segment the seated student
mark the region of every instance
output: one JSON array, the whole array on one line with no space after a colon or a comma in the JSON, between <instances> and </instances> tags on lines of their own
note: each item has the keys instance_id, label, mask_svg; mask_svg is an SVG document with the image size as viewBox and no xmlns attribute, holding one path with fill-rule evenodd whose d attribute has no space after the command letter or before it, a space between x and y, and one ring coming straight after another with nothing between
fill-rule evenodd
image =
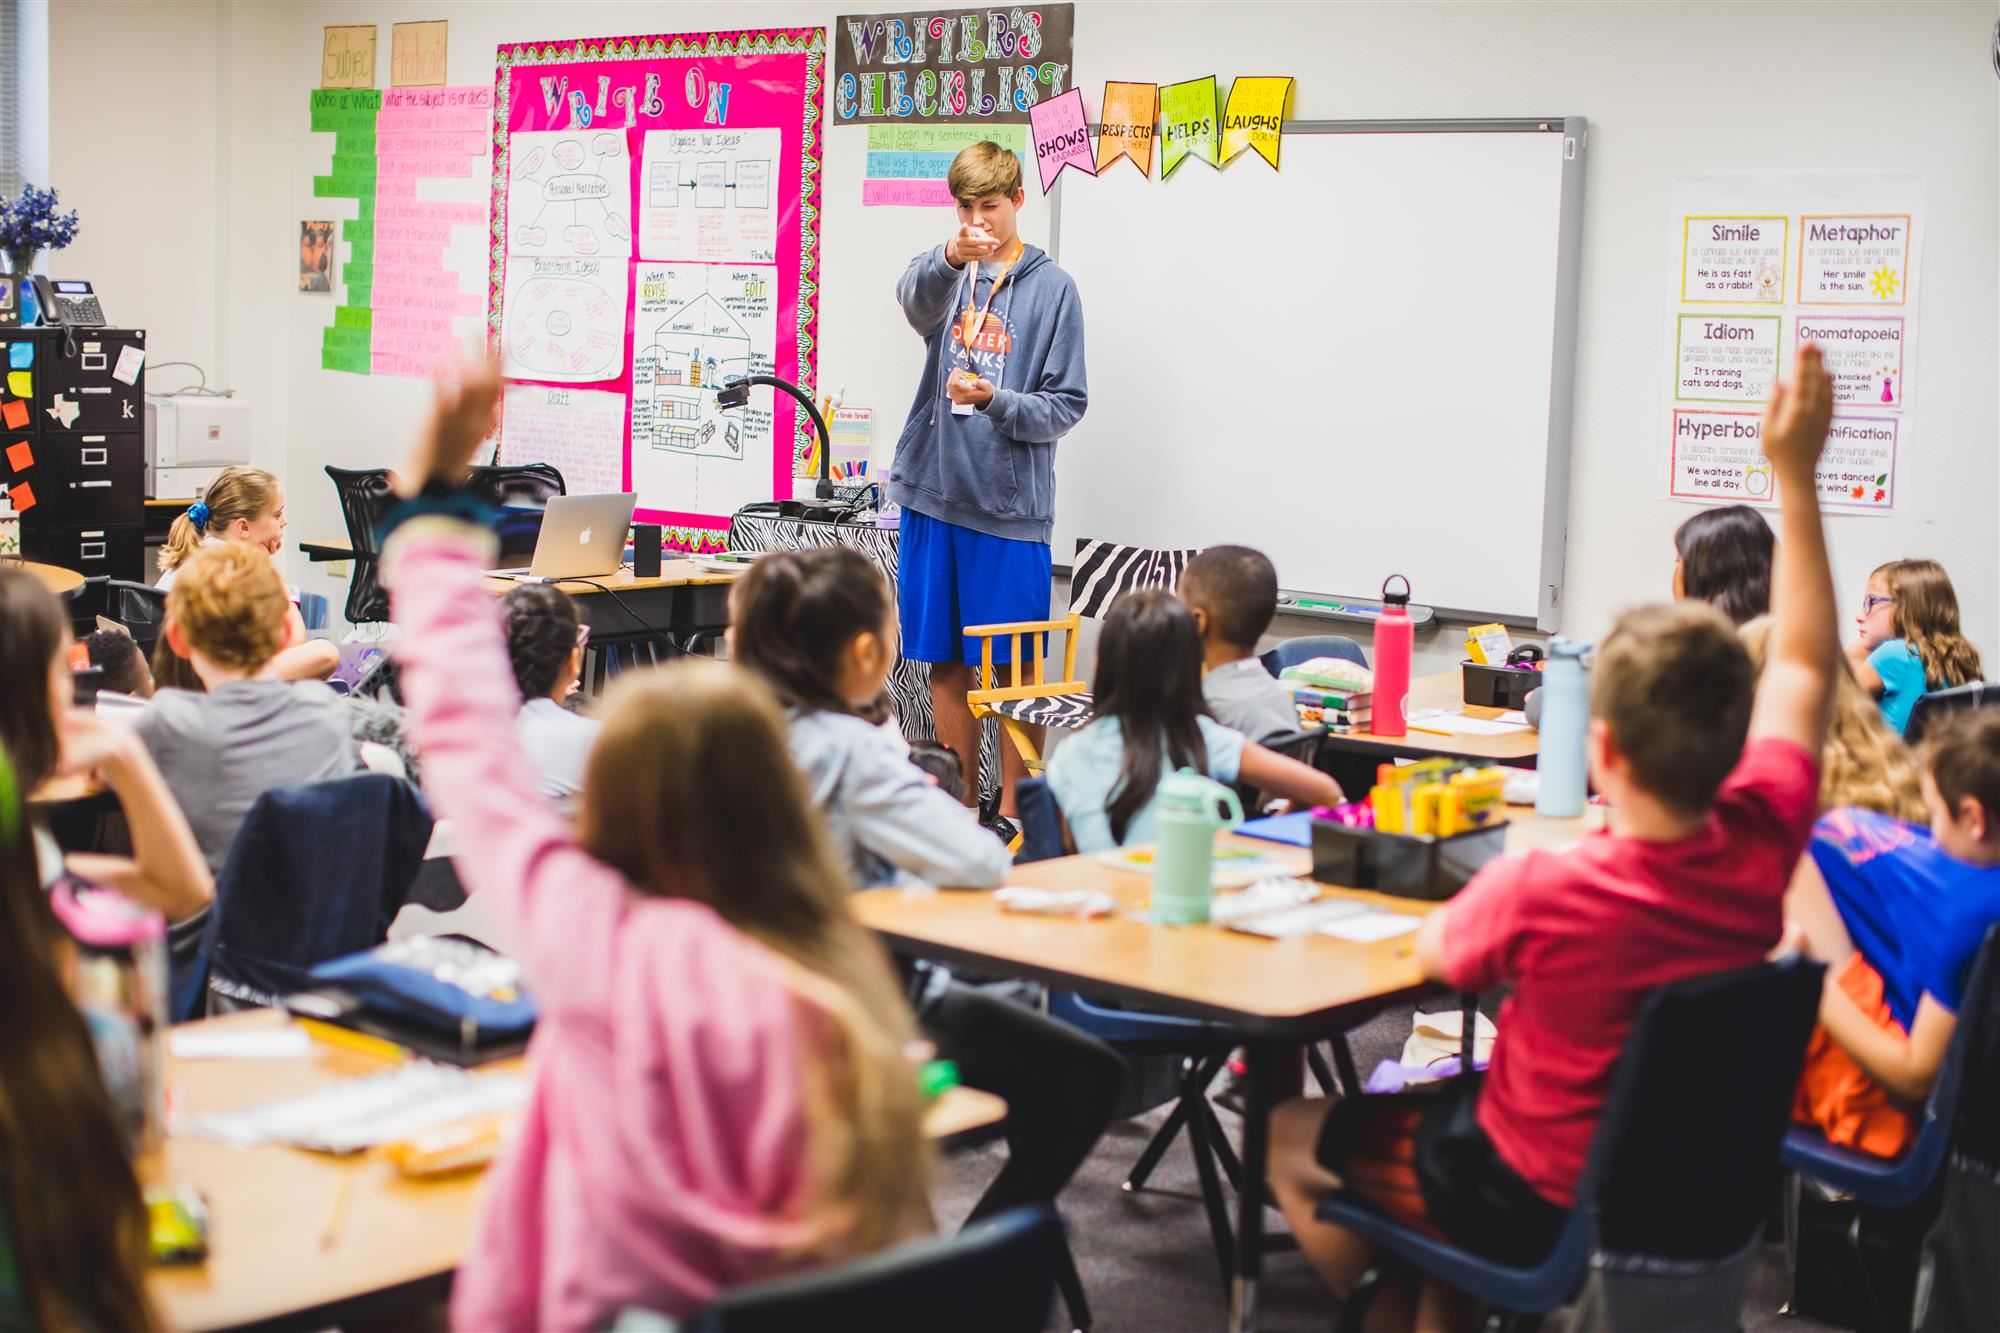
<instances>
[{"instance_id":1,"label":"seated student","mask_svg":"<svg viewBox=\"0 0 2000 1333\"><path fill-rule=\"evenodd\" d=\"M1818 1127L1831 1142L1884 1158L1898 1157L1917 1137L1916 1114L1934 1084L1953 1031L1968 972L1988 930L2000 921L2000 709L1988 708L1948 718L1923 745L1928 829L1865 809L1834 809L1817 823L1809 857L1801 860L1786 902L1788 920L1801 930L1807 951L1829 964L1825 992L1794 1109L1795 1119Z\"/></svg>"},{"instance_id":2,"label":"seated student","mask_svg":"<svg viewBox=\"0 0 2000 1333\"><path fill-rule=\"evenodd\" d=\"M0 1042L0 1329L141 1330L161 1327L146 1291L149 1221L129 1152L129 1139L101 1075L89 1027L70 992L71 949L40 882L35 844L28 834L24 777L0 747L0 974L8 1036ZM0 575L0 585L27 575Z\"/></svg>"},{"instance_id":3,"label":"seated student","mask_svg":"<svg viewBox=\"0 0 2000 1333\"><path fill-rule=\"evenodd\" d=\"M1178 594L1191 607L1201 637L1205 670L1200 687L1210 715L1222 725L1256 740L1299 731L1299 715L1290 695L1262 665L1255 647L1275 616L1278 590L1275 568L1264 554L1245 546L1211 546L1194 557L1183 573Z\"/></svg>"},{"instance_id":4,"label":"seated student","mask_svg":"<svg viewBox=\"0 0 2000 1333\"><path fill-rule=\"evenodd\" d=\"M275 660L293 643L294 627L283 583L268 558L250 545L227 543L199 551L184 566L168 598L162 639L189 662L206 689L202 694L163 689L133 725L173 790L180 794L205 859L218 874L256 797L275 787L341 777L357 770L357 755L344 702L320 681L289 682L276 676Z\"/></svg>"},{"instance_id":5,"label":"seated student","mask_svg":"<svg viewBox=\"0 0 2000 1333\"><path fill-rule=\"evenodd\" d=\"M515 680L523 701L517 722L521 741L538 775L537 787L544 796L559 802L571 801L582 789L588 756L601 727L596 720L571 711L563 705L576 690L582 671L588 628L580 623L571 598L550 584L525 584L510 590L502 600L508 647Z\"/></svg>"},{"instance_id":6,"label":"seated student","mask_svg":"<svg viewBox=\"0 0 2000 1333\"><path fill-rule=\"evenodd\" d=\"M858 888L880 885L906 874L942 888L997 888L1012 864L1008 851L958 799L910 760L907 748L870 720L896 656L896 605L876 567L850 547L834 546L765 555L731 590L730 648L735 661L768 682L788 709L790 752ZM997 1093L1008 1102L1009 1160L971 1213L975 1220L1030 1201L1053 1201L1108 1126L1125 1075L1123 1061L1112 1049L1064 1023L926 968L918 1014L924 1030L969 1086Z\"/></svg>"},{"instance_id":7,"label":"seated student","mask_svg":"<svg viewBox=\"0 0 2000 1333\"><path fill-rule=\"evenodd\" d=\"M783 741L783 714L751 674L697 661L626 676L608 693L575 824L538 793L518 737L518 707L499 609L481 577L495 557L491 532L450 514L455 498L412 503L387 542L382 565L397 622L404 694L438 811L458 828L463 882L507 920L541 1007L526 1122L490 1172L453 1294L453 1326L481 1331L604 1328L626 1306L682 1318L729 1287L873 1251L929 1229L928 1162L917 1077L905 1051L916 1032L881 946L851 916L844 873L812 813ZM440 391L438 412L403 476L429 496L456 486L491 424L500 381L491 365Z\"/></svg>"},{"instance_id":8,"label":"seated student","mask_svg":"<svg viewBox=\"0 0 2000 1333\"><path fill-rule=\"evenodd\" d=\"M1920 769L1902 739L1889 728L1875 702L1861 688L1849 670L1838 673L1826 741L1821 754L1820 807L1822 811L1848 806L1872 810L1909 822L1923 822L1929 817L1922 794ZM1760 677L1766 663L1773 619L1767 614L1741 625L1739 633Z\"/></svg>"},{"instance_id":9,"label":"seated student","mask_svg":"<svg viewBox=\"0 0 2000 1333\"><path fill-rule=\"evenodd\" d=\"M1954 588L1941 565L1931 559L1891 561L1872 570L1857 620L1857 636L1848 649L1849 662L1862 686L1879 699L1884 718L1900 734L1906 731L1914 703L1927 692L1980 681L1982 674L1980 654L1961 632L1959 610Z\"/></svg>"},{"instance_id":10,"label":"seated student","mask_svg":"<svg viewBox=\"0 0 2000 1333\"><path fill-rule=\"evenodd\" d=\"M0 743L12 757L12 771L25 796L57 774L88 774L101 781L117 797L128 824L132 847L131 857L63 852L39 823L32 830L40 882L47 889L67 871L86 881L116 889L165 915L177 938L199 941L199 924L213 895L212 877L184 815L149 753L128 728L73 707L73 686L68 660L71 638L67 617L60 603L32 575L0 566Z\"/></svg>"},{"instance_id":11,"label":"seated student","mask_svg":"<svg viewBox=\"0 0 2000 1333\"><path fill-rule=\"evenodd\" d=\"M1248 740L1210 716L1201 695L1202 644L1193 611L1171 593L1150 588L1125 594L1112 605L1098 639L1093 721L1056 747L1045 774L1079 852L1092 852L1153 840L1153 802L1161 777L1188 766L1226 784L1242 783L1305 806L1337 803L1343 795L1335 779Z\"/></svg>"},{"instance_id":12,"label":"seated student","mask_svg":"<svg viewBox=\"0 0 2000 1333\"><path fill-rule=\"evenodd\" d=\"M1710 602L1738 625L1770 611L1774 536L1764 516L1751 506L1737 504L1699 511L1680 525L1674 536L1676 555L1672 589L1674 597Z\"/></svg>"},{"instance_id":13,"label":"seated student","mask_svg":"<svg viewBox=\"0 0 2000 1333\"><path fill-rule=\"evenodd\" d=\"M169 593L186 563L203 547L231 542L247 545L274 557L281 548L287 524L283 491L275 476L262 469L235 465L222 471L189 510L174 519L158 559L161 576L154 586ZM327 641L310 639L297 607L299 589L286 584L293 631L290 642L273 664L275 678L289 680L325 679L339 666L339 647ZM155 675L161 674L156 650Z\"/></svg>"},{"instance_id":14,"label":"seated student","mask_svg":"<svg viewBox=\"0 0 2000 1333\"><path fill-rule=\"evenodd\" d=\"M101 689L140 699L150 698L155 690L150 671L132 636L120 629L99 628L86 637L86 649L92 666L102 671Z\"/></svg>"},{"instance_id":15,"label":"seated student","mask_svg":"<svg viewBox=\"0 0 2000 1333\"><path fill-rule=\"evenodd\" d=\"M1663 984L1762 961L1782 934L1784 888L1814 819L1820 749L1839 659L1831 580L1813 480L1831 416L1831 387L1815 346L1801 349L1792 383L1776 390L1761 433L1784 503L1770 659L1753 695L1750 661L1729 620L1710 605L1686 601L1627 612L1600 645L1592 676L1591 767L1594 784L1611 799L1612 827L1565 851L1535 850L1489 863L1459 895L1425 919L1415 950L1426 975L1457 989L1484 991L1511 982L1489 1071L1482 1080L1455 1080L1433 1095L1292 1101L1273 1117L1272 1182L1296 1238L1327 1279L1345 1294L1373 1260L1370 1243L1314 1216L1319 1200L1344 1184L1399 1220L1496 1260L1525 1266L1544 1258L1569 1212L1615 1066L1641 1002ZM1419 1327L1444 1328L1467 1322L1466 1297L1426 1280L1415 1313ZM1379 1327L1409 1326L1411 1309L1381 1307Z\"/></svg>"}]
</instances>

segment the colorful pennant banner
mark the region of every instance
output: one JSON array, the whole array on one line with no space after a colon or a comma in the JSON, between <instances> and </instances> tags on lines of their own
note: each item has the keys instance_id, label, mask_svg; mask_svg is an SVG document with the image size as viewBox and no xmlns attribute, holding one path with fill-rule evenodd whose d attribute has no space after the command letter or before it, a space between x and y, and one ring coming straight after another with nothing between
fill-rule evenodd
<instances>
[{"instance_id":1,"label":"colorful pennant banner","mask_svg":"<svg viewBox=\"0 0 2000 1333\"><path fill-rule=\"evenodd\" d=\"M1095 176L1096 171L1081 91L1073 89L1059 97L1039 103L1030 109L1030 129L1043 192L1047 192L1065 167L1074 167L1084 175Z\"/></svg>"},{"instance_id":2,"label":"colorful pennant banner","mask_svg":"<svg viewBox=\"0 0 2000 1333\"><path fill-rule=\"evenodd\" d=\"M1220 161L1226 165L1247 149L1253 149L1275 169L1279 166L1282 121L1294 81L1291 77L1252 76L1237 78L1232 85L1223 121Z\"/></svg>"},{"instance_id":3,"label":"colorful pennant banner","mask_svg":"<svg viewBox=\"0 0 2000 1333\"><path fill-rule=\"evenodd\" d=\"M1182 162L1191 158L1219 168L1221 161L1216 79L1212 76L1161 87L1158 94L1160 126L1164 144L1162 152L1162 180L1169 178Z\"/></svg>"},{"instance_id":4,"label":"colorful pennant banner","mask_svg":"<svg viewBox=\"0 0 2000 1333\"><path fill-rule=\"evenodd\" d=\"M1150 83L1107 82L1103 96L1095 171L1100 174L1121 157L1128 158L1144 176L1150 177L1158 106L1158 85Z\"/></svg>"}]
</instances>

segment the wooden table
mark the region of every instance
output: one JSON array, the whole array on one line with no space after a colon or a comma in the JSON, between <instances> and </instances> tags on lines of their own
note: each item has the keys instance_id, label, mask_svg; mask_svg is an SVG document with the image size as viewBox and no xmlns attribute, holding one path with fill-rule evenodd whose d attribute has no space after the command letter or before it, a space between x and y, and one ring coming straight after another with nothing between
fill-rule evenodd
<instances>
[{"instance_id":1,"label":"wooden table","mask_svg":"<svg viewBox=\"0 0 2000 1333\"><path fill-rule=\"evenodd\" d=\"M15 568L35 577L51 593L63 600L73 599L82 588L86 580L83 574L63 567L10 557L0 561L0 567Z\"/></svg>"},{"instance_id":2,"label":"wooden table","mask_svg":"<svg viewBox=\"0 0 2000 1333\"><path fill-rule=\"evenodd\" d=\"M385 1163L368 1157L339 1158L277 1146L238 1149L194 1137L170 1135L161 1151L139 1164L146 1185L193 1186L207 1198L210 1215L210 1258L201 1265L152 1269L148 1286L168 1327L178 1330L216 1329L277 1319L304 1327L322 1328L374 1307L444 1295L474 1222L479 1173L421 1182L404 1179ZM168 1061L168 1079L176 1115L200 1114L302 1094L328 1081L379 1072L386 1062L367 1054L316 1044L310 1057L288 1060ZM926 1117L925 1132L940 1142L999 1122L1007 1109L1000 1097L956 1087L935 1102ZM286 1019L267 1010L205 1021L197 1028L276 1026ZM320 1245L329 1210L344 1181L347 1195L330 1245ZM520 1069L516 1060L491 1067L496 1071Z\"/></svg>"},{"instance_id":3,"label":"wooden table","mask_svg":"<svg viewBox=\"0 0 2000 1333\"><path fill-rule=\"evenodd\" d=\"M1151 876L1086 855L1019 865L1008 878L1011 885L1106 891L1119 903L1114 916L1089 920L1004 913L983 893L873 889L852 897L857 916L899 953L960 965L984 975L1035 980L1161 1012L1224 1024L1242 1034L1247 1066L1241 1180L1262 1181L1266 1174L1268 1115L1273 1072L1282 1051L1340 1032L1389 1005L1436 989L1417 968L1414 933L1366 945L1320 936L1273 941L1208 925L1167 928L1137 918L1150 892ZM1230 1329L1254 1328L1256 1287L1262 1254L1263 1190L1239 1188ZM1576 840L1601 822L1601 814L1557 821L1514 808L1508 848L1548 846ZM1328 885L1325 891L1412 915L1426 915L1439 905ZM1232 836L1227 840L1279 856L1304 875L1311 869L1306 850Z\"/></svg>"},{"instance_id":4,"label":"wooden table","mask_svg":"<svg viewBox=\"0 0 2000 1333\"><path fill-rule=\"evenodd\" d=\"M1381 756L1410 757L1442 756L1486 761L1507 766L1533 767L1538 751L1539 731L1525 727L1507 735L1488 736L1431 734L1413 728L1432 724L1418 721L1404 737L1381 737L1370 731L1326 734L1321 743L1322 751L1339 750ZM1408 711L1413 714L1424 709L1455 709L1470 718L1490 720L1500 717L1502 710L1464 705L1461 671L1455 670L1413 679L1408 696Z\"/></svg>"}]
</instances>

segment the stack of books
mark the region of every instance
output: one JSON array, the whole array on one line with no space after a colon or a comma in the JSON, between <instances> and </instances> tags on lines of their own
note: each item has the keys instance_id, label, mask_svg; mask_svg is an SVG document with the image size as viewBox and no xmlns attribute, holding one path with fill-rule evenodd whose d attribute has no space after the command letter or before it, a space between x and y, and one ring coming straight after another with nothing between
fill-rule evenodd
<instances>
[{"instance_id":1,"label":"stack of books","mask_svg":"<svg viewBox=\"0 0 2000 1333\"><path fill-rule=\"evenodd\" d=\"M1335 732L1366 731L1370 725L1372 694L1372 674L1368 669L1340 658L1320 657L1283 669L1279 683L1289 691L1300 716L1301 729Z\"/></svg>"}]
</instances>

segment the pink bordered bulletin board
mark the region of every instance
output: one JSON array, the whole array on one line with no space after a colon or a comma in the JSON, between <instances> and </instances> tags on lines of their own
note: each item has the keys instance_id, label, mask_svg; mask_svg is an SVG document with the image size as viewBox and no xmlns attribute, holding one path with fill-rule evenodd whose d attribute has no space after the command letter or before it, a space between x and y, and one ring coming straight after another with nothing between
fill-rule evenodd
<instances>
[{"instance_id":1,"label":"pink bordered bulletin board","mask_svg":"<svg viewBox=\"0 0 2000 1333\"><path fill-rule=\"evenodd\" d=\"M622 477L639 495L637 518L666 526L669 546L687 550L719 549L737 503L789 497L811 450L810 424L789 397L762 386L728 419L708 416L689 389L713 390L734 365L762 366L761 339L769 338L771 373L814 391L817 330L822 103L826 52L823 28L787 28L503 44L496 61L488 320L491 351L531 344L548 320L535 308L534 325L510 320L507 302L511 238L522 259L587 255L594 245L604 252L586 263L601 303L615 278L606 265L624 265L625 322L619 353L576 357L579 367L567 376L526 373L531 359L516 358L508 382L620 393L626 397ZM622 137L628 207L622 227L596 212L600 234L562 224L577 212L558 210L554 226L508 219L514 135L550 131L577 133L604 185L570 174L535 197L571 201L577 191L616 191L615 135ZM648 131L708 132L688 141L707 153L716 143L756 144L758 162L670 162L663 148L647 181ZM693 358L660 351L665 323L652 316L670 283L678 290L717 291L718 297L679 324ZM635 329L650 324L641 371L643 442L634 441ZM765 201L776 217L745 212L740 236L718 238L718 219L735 228L741 200ZM725 481L660 484L661 468L697 468ZM764 487L755 431L743 422L769 420L769 485ZM701 185L701 207L678 214L658 211L663 199L693 203ZM547 172L574 171L576 150L557 140L571 158ZM641 269L655 304L642 316ZM534 306L519 275L522 312ZM704 212L718 196L730 204ZM775 141L775 161L762 149Z\"/></svg>"}]
</instances>

